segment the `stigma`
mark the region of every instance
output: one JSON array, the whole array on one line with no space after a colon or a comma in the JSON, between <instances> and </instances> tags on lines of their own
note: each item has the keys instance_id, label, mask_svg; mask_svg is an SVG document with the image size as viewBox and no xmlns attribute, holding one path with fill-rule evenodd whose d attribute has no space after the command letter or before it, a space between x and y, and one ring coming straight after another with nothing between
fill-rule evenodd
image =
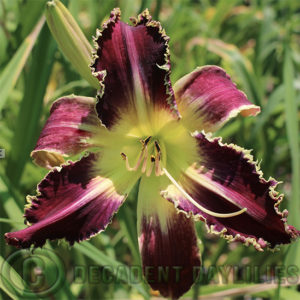
<instances>
[{"instance_id":1,"label":"stigma","mask_svg":"<svg viewBox=\"0 0 300 300\"><path fill-rule=\"evenodd\" d=\"M149 136L143 140L139 140L142 146L140 153L134 166L131 166L128 158L126 154L122 152L121 155L122 158L125 162L127 171L137 171L140 169L141 173L145 173L148 178L154 171L156 176L160 176L164 174L163 173L161 163L161 148L158 141L156 139L152 144L152 136Z\"/></svg>"}]
</instances>

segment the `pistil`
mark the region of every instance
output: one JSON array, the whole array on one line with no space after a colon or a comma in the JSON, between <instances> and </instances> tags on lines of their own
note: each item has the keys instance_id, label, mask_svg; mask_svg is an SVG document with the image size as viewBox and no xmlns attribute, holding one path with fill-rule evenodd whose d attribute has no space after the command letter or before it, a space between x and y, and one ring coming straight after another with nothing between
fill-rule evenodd
<instances>
[{"instance_id":1,"label":"pistil","mask_svg":"<svg viewBox=\"0 0 300 300\"><path fill-rule=\"evenodd\" d=\"M217 213L209 210L204 207L198 203L183 189L165 168L163 168L163 174L167 176L168 178L185 197L188 201L203 212L204 212L212 216L220 218L228 218L236 216L241 214L247 211L247 208L244 208L238 211L231 213L227 213L225 214L221 213Z\"/></svg>"}]
</instances>

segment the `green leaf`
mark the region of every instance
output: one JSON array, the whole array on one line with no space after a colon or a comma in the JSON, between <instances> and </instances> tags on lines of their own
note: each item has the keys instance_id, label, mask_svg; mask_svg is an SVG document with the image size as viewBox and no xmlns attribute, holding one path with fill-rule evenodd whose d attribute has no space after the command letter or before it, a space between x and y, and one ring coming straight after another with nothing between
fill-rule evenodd
<instances>
[{"instance_id":1,"label":"green leaf","mask_svg":"<svg viewBox=\"0 0 300 300\"><path fill-rule=\"evenodd\" d=\"M299 213L300 209L300 188L299 184L300 180L299 136L298 117L298 107L296 99L296 93L294 85L294 67L292 61L291 53L289 48L286 44L285 52L283 73L285 90L285 103L286 125L288 140L291 156L292 178L292 189L291 198L289 202L289 222L297 228L299 229L300 225ZM297 242L289 246L286 258L286 264L296 264L300 269L300 258L299 253L300 245L299 240Z\"/></svg>"},{"instance_id":2,"label":"green leaf","mask_svg":"<svg viewBox=\"0 0 300 300\"><path fill-rule=\"evenodd\" d=\"M62 259L53 251L47 247L42 249L35 249L33 253L25 249L15 251L8 256L6 260L0 256L0 264L1 274L0 287L14 299L50 299L55 298L65 300L74 299L69 287L65 282L65 271ZM37 266L41 271L41 275L36 278L31 278L31 274Z\"/></svg>"},{"instance_id":3,"label":"green leaf","mask_svg":"<svg viewBox=\"0 0 300 300\"><path fill-rule=\"evenodd\" d=\"M32 60L29 68L28 75L25 82L25 89L23 98L16 121L16 127L12 141L11 151L8 155L7 174L11 181L15 186L18 185L20 179L26 162L30 158L29 155L35 145L39 132L39 123L41 118L44 98L54 60L54 56L56 48L55 42L52 38L48 28L44 27L41 33L33 53Z\"/></svg>"},{"instance_id":4,"label":"green leaf","mask_svg":"<svg viewBox=\"0 0 300 300\"><path fill-rule=\"evenodd\" d=\"M248 295L254 295L258 297L264 297L268 299L274 299L274 294L276 293L277 283L264 283L262 284L237 284L215 285L207 285L201 287L201 294L207 297L203 296L203 299L221 299L228 298L232 299L231 297L243 296ZM295 292L289 292L288 288L284 288L284 295L296 296L298 294ZM286 299L299 299L299 295L298 297L294 298L293 297L289 298L283 298Z\"/></svg>"},{"instance_id":5,"label":"green leaf","mask_svg":"<svg viewBox=\"0 0 300 300\"><path fill-rule=\"evenodd\" d=\"M291 223L300 228L300 221L299 217L300 205L299 198L300 200L300 170L299 147L299 137L298 114L298 107L296 99L296 94L294 84L294 67L292 61L291 53L289 48L287 45L285 51L283 75L285 90L285 103L286 125L288 140L291 155L292 163L291 161L292 169L292 189L290 205L290 214L289 219Z\"/></svg>"},{"instance_id":6,"label":"green leaf","mask_svg":"<svg viewBox=\"0 0 300 300\"><path fill-rule=\"evenodd\" d=\"M281 287L279 300L280 299L284 300L291 299L296 300L300 300L300 295L298 291L292 288L282 287ZM272 289L270 290L252 294L255 297L257 297L261 299L276 299L276 290Z\"/></svg>"},{"instance_id":7,"label":"green leaf","mask_svg":"<svg viewBox=\"0 0 300 300\"><path fill-rule=\"evenodd\" d=\"M140 257L138 245L138 239L136 226L137 222L136 217L136 214L133 213L136 212L136 202L138 195L139 181L132 190L129 195L126 201L126 205L123 205L120 209L118 213L119 220L121 229L127 239L129 248L130 248L134 261L136 265L140 264ZM132 207L129 206L132 204Z\"/></svg>"},{"instance_id":8,"label":"green leaf","mask_svg":"<svg viewBox=\"0 0 300 300\"><path fill-rule=\"evenodd\" d=\"M19 23L20 29L21 37L24 38L30 33L35 25L35 24L39 19L43 12L45 6L45 2L43 1L31 0L27 0L22 3L22 4L20 8L20 15L22 16L26 16L26 18L21 18Z\"/></svg>"},{"instance_id":9,"label":"green leaf","mask_svg":"<svg viewBox=\"0 0 300 300\"><path fill-rule=\"evenodd\" d=\"M262 110L260 114L257 117L252 133L253 139L255 139L257 135L262 129L265 123L269 120L272 115L280 106L281 101L283 101L285 89L283 84L281 84L274 90L270 96L266 105Z\"/></svg>"},{"instance_id":10,"label":"green leaf","mask_svg":"<svg viewBox=\"0 0 300 300\"><path fill-rule=\"evenodd\" d=\"M113 270L113 274L117 279L121 280L130 285L140 292L145 298L149 297L148 293L140 282L141 278L136 278L135 275L130 268L123 264L104 254L104 253L88 242L82 242L82 243L73 245L75 248L102 266L107 266Z\"/></svg>"},{"instance_id":11,"label":"green leaf","mask_svg":"<svg viewBox=\"0 0 300 300\"><path fill-rule=\"evenodd\" d=\"M13 220L18 220L22 221L23 220L23 216L22 211L19 205L18 206L18 201L12 194L8 183L3 176L0 175L0 199L4 209L8 217ZM24 224L15 224L17 229L18 228L22 228Z\"/></svg>"},{"instance_id":12,"label":"green leaf","mask_svg":"<svg viewBox=\"0 0 300 300\"><path fill-rule=\"evenodd\" d=\"M11 91L15 85L18 78L29 56L39 34L43 26L45 21L45 17L42 17L37 24L34 29L31 33L24 41L19 48L15 54L0 76L0 111L1 111Z\"/></svg>"},{"instance_id":13,"label":"green leaf","mask_svg":"<svg viewBox=\"0 0 300 300\"><path fill-rule=\"evenodd\" d=\"M12 299L21 299L22 295L24 296L22 292L22 291L27 289L25 283L18 273L8 264L2 256L0 256L0 271L1 269L0 278L0 288ZM36 299L38 298L36 297L32 297ZM17 286L18 288L15 287ZM22 289L21 291L20 288Z\"/></svg>"},{"instance_id":14,"label":"green leaf","mask_svg":"<svg viewBox=\"0 0 300 300\"><path fill-rule=\"evenodd\" d=\"M236 4L239 1L237 0L230 0L232 1L224 0L219 0L213 7L212 5L212 9L214 9L214 14L208 25L208 32L213 31L213 32L217 32L220 30L222 23L232 9Z\"/></svg>"}]
</instances>

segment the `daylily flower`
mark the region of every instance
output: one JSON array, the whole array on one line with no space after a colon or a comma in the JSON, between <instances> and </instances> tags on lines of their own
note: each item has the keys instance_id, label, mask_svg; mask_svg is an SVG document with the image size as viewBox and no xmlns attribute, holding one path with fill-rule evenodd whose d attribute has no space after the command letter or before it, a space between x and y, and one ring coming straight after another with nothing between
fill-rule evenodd
<instances>
[{"instance_id":1,"label":"daylily flower","mask_svg":"<svg viewBox=\"0 0 300 300\"><path fill-rule=\"evenodd\" d=\"M96 48L91 68L101 85L97 103L93 98L70 96L58 99L52 106L50 116L43 129L32 155L36 163L51 170L39 184L36 196L28 196L29 204L25 211L26 221L32 225L20 231L7 233L5 237L9 244L22 248L43 246L47 239L51 240L65 238L70 244L87 239L105 229L135 184L139 181L137 209L139 245L144 271L148 268L148 280L151 287L166 297L178 298L191 287L194 279L193 268L201 265L194 224L194 220L204 221L209 232L220 235L230 241L239 241L247 245L252 244L258 251L291 242L300 232L286 223L287 211L281 212L278 207L283 197L275 191L277 183L274 179L265 180L249 152L233 144L223 144L219 138L211 138L204 132L214 132L230 119L240 113L244 116L255 116L261 109L248 101L245 94L238 90L224 70L216 66L198 68L175 83L173 89L170 80L170 62L168 44L169 40L159 22L153 21L147 10L133 20L133 27L121 21L119 9L114 9L110 17L94 40ZM64 157L75 155L88 150L79 161L64 163ZM167 280L158 277L158 268L167 268Z\"/></svg>"}]
</instances>

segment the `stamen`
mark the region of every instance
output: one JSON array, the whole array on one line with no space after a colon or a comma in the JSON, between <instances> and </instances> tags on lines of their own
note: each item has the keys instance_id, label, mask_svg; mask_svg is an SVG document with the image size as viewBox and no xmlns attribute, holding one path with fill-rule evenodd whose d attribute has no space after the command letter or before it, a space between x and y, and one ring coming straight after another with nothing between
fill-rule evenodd
<instances>
[{"instance_id":1,"label":"stamen","mask_svg":"<svg viewBox=\"0 0 300 300\"><path fill-rule=\"evenodd\" d=\"M145 151L145 147L141 152L137 162L136 164L133 168L134 171L136 171L140 165L142 161Z\"/></svg>"},{"instance_id":2,"label":"stamen","mask_svg":"<svg viewBox=\"0 0 300 300\"><path fill-rule=\"evenodd\" d=\"M137 171L141 164L142 164L141 172L146 174L146 176L150 176L152 172L154 167L155 167L155 176L159 176L163 174L161 167L161 150L160 146L157 141L154 141L156 155L151 155L150 160L150 164L149 169L147 169L148 163L149 154L148 151L148 144L152 137L153 136L150 136L145 139L140 141L142 144L142 149L138 159L134 167L131 167L127 156L125 153L121 153L122 159L125 160L127 170L132 171Z\"/></svg>"},{"instance_id":3,"label":"stamen","mask_svg":"<svg viewBox=\"0 0 300 300\"><path fill-rule=\"evenodd\" d=\"M155 158L152 154L151 157L151 162L150 169L147 170L146 175L148 178L151 174L154 166L155 160Z\"/></svg>"},{"instance_id":4,"label":"stamen","mask_svg":"<svg viewBox=\"0 0 300 300\"><path fill-rule=\"evenodd\" d=\"M182 188L171 175L164 167L163 170L164 173L169 179L177 188L187 199L191 203L199 209L204 212L212 216L222 218L227 218L236 216L241 214L248 210L246 209L248 208L244 208L236 212L224 214L220 213L216 213L207 209L199 204Z\"/></svg>"},{"instance_id":5,"label":"stamen","mask_svg":"<svg viewBox=\"0 0 300 300\"><path fill-rule=\"evenodd\" d=\"M122 159L126 161L126 166L127 170L132 171L135 169L131 167L130 166L129 161L127 155L125 153L121 153L121 155Z\"/></svg>"},{"instance_id":6,"label":"stamen","mask_svg":"<svg viewBox=\"0 0 300 300\"><path fill-rule=\"evenodd\" d=\"M148 137L144 140L142 141L144 149L144 159L141 171L143 173L145 172L147 167L148 151L147 145L151 139L153 137L151 136Z\"/></svg>"},{"instance_id":7,"label":"stamen","mask_svg":"<svg viewBox=\"0 0 300 300\"><path fill-rule=\"evenodd\" d=\"M160 176L162 173L161 171L159 158L160 157L156 156L155 161L155 174L156 176Z\"/></svg>"},{"instance_id":8,"label":"stamen","mask_svg":"<svg viewBox=\"0 0 300 300\"><path fill-rule=\"evenodd\" d=\"M158 152L160 152L160 147L157 141L155 141L155 146Z\"/></svg>"},{"instance_id":9,"label":"stamen","mask_svg":"<svg viewBox=\"0 0 300 300\"><path fill-rule=\"evenodd\" d=\"M150 136L145 139L146 140L141 140L142 145L143 143L142 149L137 162L136 163L134 167L132 167L130 166L128 158L125 153L121 153L122 159L126 161L126 166L127 170L132 171L137 171L144 157L144 160L142 168L142 170L143 174L146 170L148 154L147 144L148 144L152 137Z\"/></svg>"},{"instance_id":10,"label":"stamen","mask_svg":"<svg viewBox=\"0 0 300 300\"><path fill-rule=\"evenodd\" d=\"M160 147L157 141L155 141L155 148L156 152L155 163L155 175L158 176L162 175L161 167L160 166L161 152Z\"/></svg>"},{"instance_id":11,"label":"stamen","mask_svg":"<svg viewBox=\"0 0 300 300\"><path fill-rule=\"evenodd\" d=\"M143 174L146 170L147 164L148 154L147 143L144 150L145 156L144 154L144 159L141 171Z\"/></svg>"},{"instance_id":12,"label":"stamen","mask_svg":"<svg viewBox=\"0 0 300 300\"><path fill-rule=\"evenodd\" d=\"M159 145L157 141L155 141L155 145L157 153L159 154L159 158L158 158L160 161L161 150Z\"/></svg>"},{"instance_id":13,"label":"stamen","mask_svg":"<svg viewBox=\"0 0 300 300\"><path fill-rule=\"evenodd\" d=\"M143 143L145 145L147 145L151 139L153 137L151 136L150 136L144 140Z\"/></svg>"}]
</instances>

